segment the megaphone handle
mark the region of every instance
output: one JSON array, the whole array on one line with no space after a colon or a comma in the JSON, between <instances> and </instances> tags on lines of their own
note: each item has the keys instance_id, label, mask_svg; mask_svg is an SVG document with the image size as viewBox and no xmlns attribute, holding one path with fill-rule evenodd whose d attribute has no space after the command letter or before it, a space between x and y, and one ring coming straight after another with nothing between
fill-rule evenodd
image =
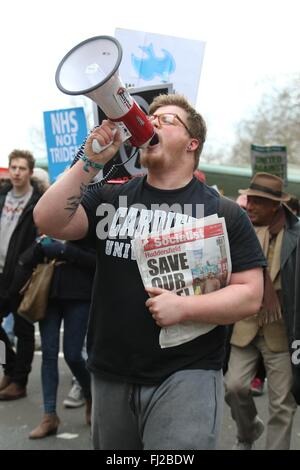
<instances>
[{"instance_id":1,"label":"megaphone handle","mask_svg":"<svg viewBox=\"0 0 300 470\"><path fill-rule=\"evenodd\" d=\"M108 144L104 146L101 146L97 140L95 138L92 142L92 149L94 153L99 153L110 146L113 142L113 140ZM116 132L116 130L114 128L112 132L114 136Z\"/></svg>"},{"instance_id":2,"label":"megaphone handle","mask_svg":"<svg viewBox=\"0 0 300 470\"><path fill-rule=\"evenodd\" d=\"M99 153L108 147L112 144L112 141L108 144L104 146L101 146L97 140L95 138L92 143L92 149L94 153Z\"/></svg>"}]
</instances>

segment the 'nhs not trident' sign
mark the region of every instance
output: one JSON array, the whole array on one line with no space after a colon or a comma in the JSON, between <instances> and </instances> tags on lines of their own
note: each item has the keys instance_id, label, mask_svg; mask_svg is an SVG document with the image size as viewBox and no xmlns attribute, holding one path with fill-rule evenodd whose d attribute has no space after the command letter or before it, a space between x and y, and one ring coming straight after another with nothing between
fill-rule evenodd
<instances>
[{"instance_id":1,"label":"'nhs not trident' sign","mask_svg":"<svg viewBox=\"0 0 300 470\"><path fill-rule=\"evenodd\" d=\"M54 182L62 172L71 165L74 157L87 134L86 117L85 119L84 109L82 108L74 108L48 111L44 112L44 120L48 159L48 169L51 182Z\"/></svg>"}]
</instances>

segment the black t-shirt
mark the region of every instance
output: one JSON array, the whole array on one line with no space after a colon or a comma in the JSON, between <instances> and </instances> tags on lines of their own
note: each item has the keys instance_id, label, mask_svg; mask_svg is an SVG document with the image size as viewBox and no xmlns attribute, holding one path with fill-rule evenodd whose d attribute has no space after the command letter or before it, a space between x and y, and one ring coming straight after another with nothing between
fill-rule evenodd
<instances>
[{"instance_id":1,"label":"black t-shirt","mask_svg":"<svg viewBox=\"0 0 300 470\"><path fill-rule=\"evenodd\" d=\"M87 192L82 203L89 219L89 236L96 245L97 259L97 268L94 282L91 311L88 333L88 367L93 372L111 379L140 384L152 384L160 382L176 371L184 369L221 369L223 359L225 335L225 326L218 326L207 333L179 346L161 349L159 345L159 329L145 305L148 296L143 285L136 261L132 259L131 240L136 232L141 233L149 229L156 232L161 223L172 225L176 217L176 223L186 223L187 215L180 216L180 212L195 217L207 216L219 212L220 197L216 191L194 178L184 187L176 190L160 190L150 186L145 177L132 179L127 183L116 187L108 185L102 189L92 189ZM245 213L237 204L230 202L230 217L226 216L227 211L219 215L225 217L231 250L232 272L238 272L260 266L265 266L265 260L251 223ZM167 206L172 209L166 214Z\"/></svg>"}]
</instances>

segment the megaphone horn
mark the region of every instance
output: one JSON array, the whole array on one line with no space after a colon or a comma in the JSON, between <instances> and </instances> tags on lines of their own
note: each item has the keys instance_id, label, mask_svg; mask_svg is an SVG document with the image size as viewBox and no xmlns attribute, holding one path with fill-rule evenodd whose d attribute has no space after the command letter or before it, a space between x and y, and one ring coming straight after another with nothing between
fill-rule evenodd
<instances>
[{"instance_id":1,"label":"megaphone horn","mask_svg":"<svg viewBox=\"0 0 300 470\"><path fill-rule=\"evenodd\" d=\"M154 129L148 118L128 92L117 73L122 57L122 48L120 44L115 38L108 36L98 36L87 39L75 46L66 54L57 67L55 78L58 88L64 93L71 95L85 95L94 101L103 111L110 120L116 122L120 126L123 141L128 139L134 147L146 147L154 135ZM94 152L99 152L108 146L102 148L98 142L94 140L93 145Z\"/></svg>"}]
</instances>

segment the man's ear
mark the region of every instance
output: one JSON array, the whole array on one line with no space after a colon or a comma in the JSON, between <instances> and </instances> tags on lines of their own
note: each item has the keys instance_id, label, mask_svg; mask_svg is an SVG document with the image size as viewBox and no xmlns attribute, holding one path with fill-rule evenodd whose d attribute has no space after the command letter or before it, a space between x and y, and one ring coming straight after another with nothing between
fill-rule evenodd
<instances>
[{"instance_id":1,"label":"man's ear","mask_svg":"<svg viewBox=\"0 0 300 470\"><path fill-rule=\"evenodd\" d=\"M196 139L192 139L187 147L186 151L190 151L194 152L197 149L199 145L199 141Z\"/></svg>"}]
</instances>

